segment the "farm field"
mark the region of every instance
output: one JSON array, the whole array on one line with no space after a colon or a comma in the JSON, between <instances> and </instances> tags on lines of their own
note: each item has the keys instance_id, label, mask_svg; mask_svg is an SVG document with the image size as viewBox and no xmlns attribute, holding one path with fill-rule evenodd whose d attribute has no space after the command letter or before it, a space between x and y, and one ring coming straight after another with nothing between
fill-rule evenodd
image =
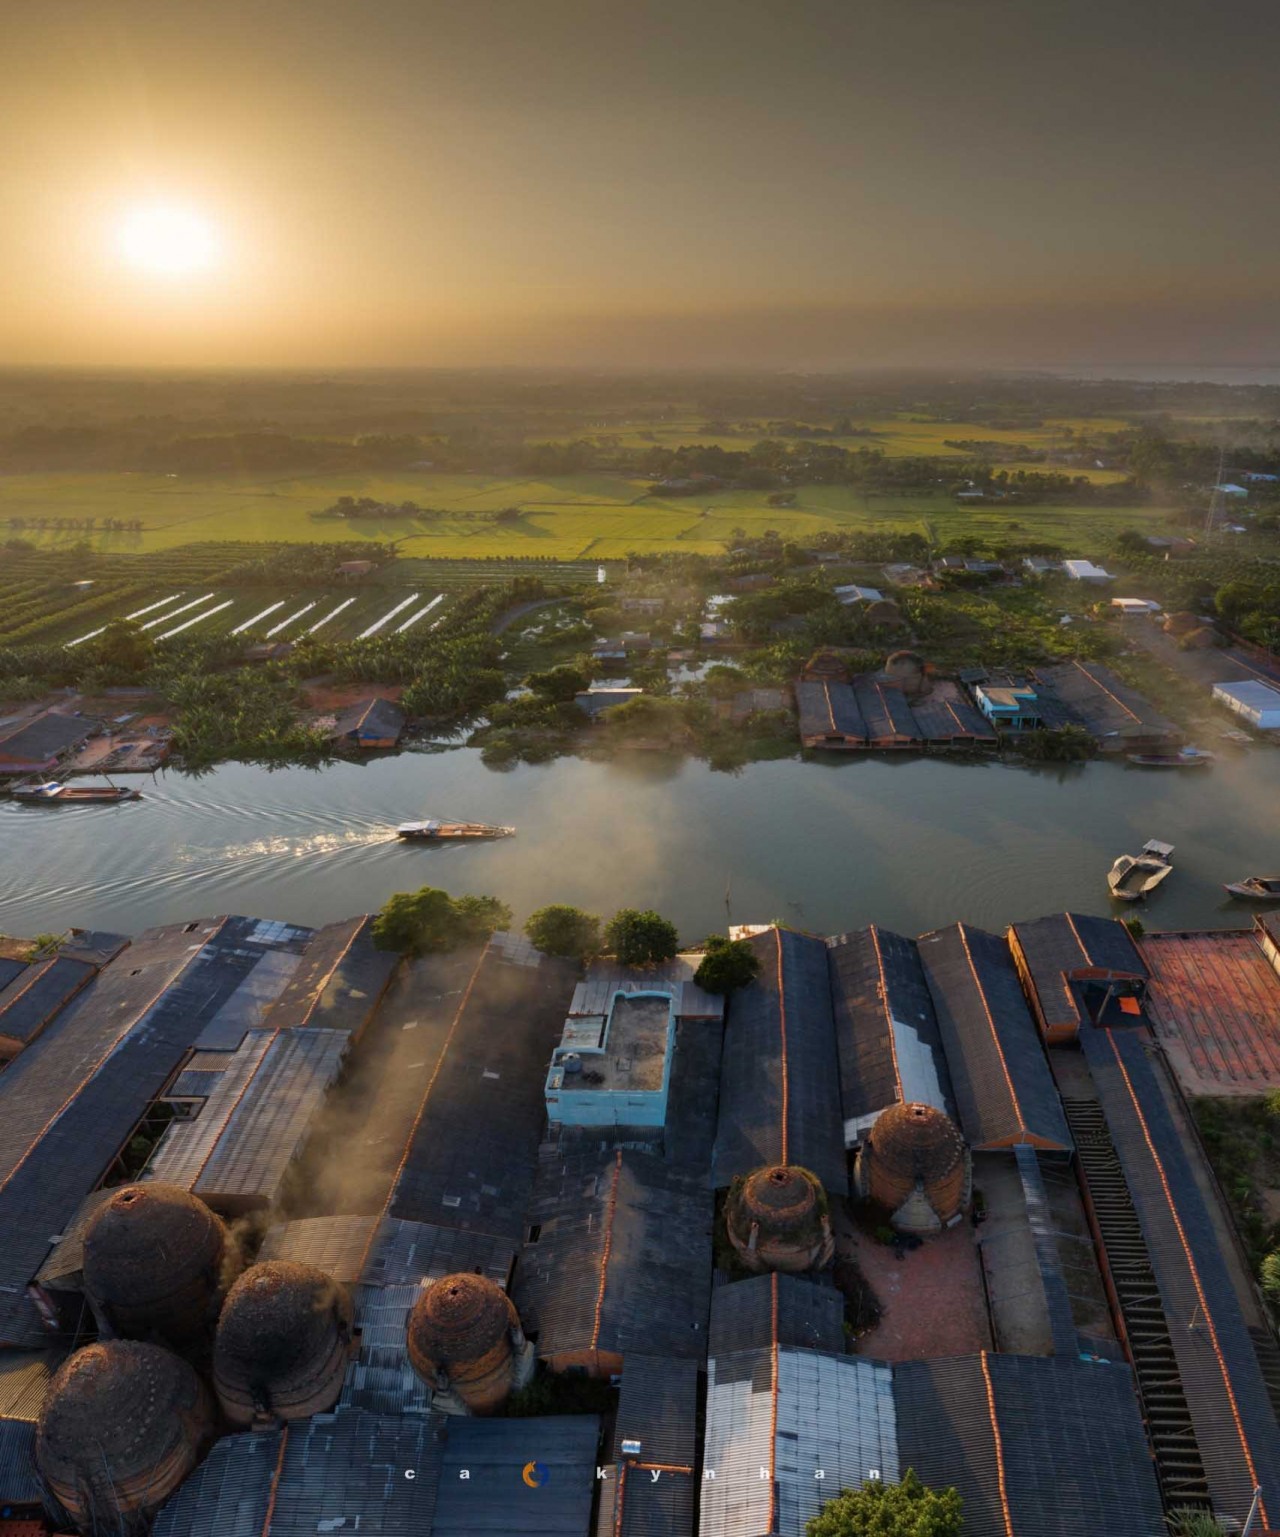
<instances>
[{"instance_id":1,"label":"farm field","mask_svg":"<svg viewBox=\"0 0 1280 1537\"><path fill-rule=\"evenodd\" d=\"M390 477L349 475L264 481L188 480L132 475L31 475L0 477L0 524L48 551L87 540L97 550L122 554L158 552L211 541L276 542L341 542L363 538L394 542L401 556L477 561L499 557L535 557L556 562L618 560L633 552L722 553L739 528L750 536L774 528L787 539L804 539L824 530L921 530L942 542L966 534L988 537L1014 525L1039 537L1079 546L1082 553L1125 526L1164 527L1172 514L1161 508L1021 507L1006 509L960 505L944 494L870 495L846 486L801 486L793 508L770 508L764 491L726 491L695 498L648 497L641 481L601 474L535 479L419 472ZM455 515L426 521L402 517L353 521L310 517L343 494L447 509ZM112 518L142 522L141 531L115 532L84 525ZM472 516L512 506L523 509L519 519L505 524ZM65 526L31 526L41 520L66 520Z\"/></svg>"},{"instance_id":2,"label":"farm field","mask_svg":"<svg viewBox=\"0 0 1280 1537\"><path fill-rule=\"evenodd\" d=\"M17 641L75 645L92 638L113 619L130 618L157 643L180 635L207 636L235 633L247 643L269 640L296 640L313 631L325 639L352 640L371 633L389 636L398 629L426 630L446 614L457 593L432 582L319 589L282 586L226 587L210 581L183 588L164 583L121 584L106 582L68 598L65 590L49 583L21 605L22 632L0 620L0 646ZM0 605L6 604L11 584L0 583Z\"/></svg>"}]
</instances>

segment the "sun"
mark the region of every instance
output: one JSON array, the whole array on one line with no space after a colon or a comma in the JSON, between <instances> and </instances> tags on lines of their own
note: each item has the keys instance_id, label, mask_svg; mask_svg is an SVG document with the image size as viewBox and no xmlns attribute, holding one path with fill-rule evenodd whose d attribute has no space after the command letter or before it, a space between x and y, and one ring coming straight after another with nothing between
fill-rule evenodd
<instances>
[{"instance_id":1,"label":"sun","mask_svg":"<svg viewBox=\"0 0 1280 1537\"><path fill-rule=\"evenodd\" d=\"M153 276L181 277L205 272L217 266L222 254L222 245L215 224L197 209L177 202L153 202L130 207L121 217L115 230L115 245L121 257L136 270Z\"/></svg>"}]
</instances>

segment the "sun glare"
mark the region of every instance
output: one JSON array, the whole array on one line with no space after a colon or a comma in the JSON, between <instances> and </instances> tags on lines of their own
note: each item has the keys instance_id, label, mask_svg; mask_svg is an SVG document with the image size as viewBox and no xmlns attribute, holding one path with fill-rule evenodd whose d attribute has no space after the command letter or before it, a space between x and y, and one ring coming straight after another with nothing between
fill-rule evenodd
<instances>
[{"instance_id":1,"label":"sun glare","mask_svg":"<svg viewBox=\"0 0 1280 1537\"><path fill-rule=\"evenodd\" d=\"M221 254L221 246L214 224L196 210L179 204L153 203L132 208L122 217L116 232L117 249L125 261L137 270L151 275L173 277L200 273L215 266Z\"/></svg>"}]
</instances>

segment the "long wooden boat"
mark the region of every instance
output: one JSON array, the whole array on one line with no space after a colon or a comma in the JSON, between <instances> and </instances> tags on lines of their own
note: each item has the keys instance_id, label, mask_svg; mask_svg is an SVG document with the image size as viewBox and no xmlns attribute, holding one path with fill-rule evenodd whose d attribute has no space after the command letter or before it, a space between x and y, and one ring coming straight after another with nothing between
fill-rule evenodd
<instances>
[{"instance_id":1,"label":"long wooden boat","mask_svg":"<svg viewBox=\"0 0 1280 1537\"><path fill-rule=\"evenodd\" d=\"M1280 902L1280 876L1271 877L1251 876L1239 882L1226 884L1224 888L1231 896L1241 899L1268 902Z\"/></svg>"},{"instance_id":2,"label":"long wooden boat","mask_svg":"<svg viewBox=\"0 0 1280 1537\"><path fill-rule=\"evenodd\" d=\"M452 840L477 839L492 839L513 836L516 831L514 827L467 822L463 823L445 822L434 819L428 819L420 821L406 822L397 827L397 837L409 841L434 842Z\"/></svg>"},{"instance_id":3,"label":"long wooden boat","mask_svg":"<svg viewBox=\"0 0 1280 1537\"><path fill-rule=\"evenodd\" d=\"M1211 765L1214 760L1214 754L1194 748L1186 748L1172 753L1131 753L1127 755L1127 762L1141 767L1182 769L1201 768Z\"/></svg>"},{"instance_id":4,"label":"long wooden boat","mask_svg":"<svg viewBox=\"0 0 1280 1537\"><path fill-rule=\"evenodd\" d=\"M141 792L135 789L110 785L94 785L74 786L54 781L14 786L10 791L12 797L35 804L50 805L97 803L114 803L141 798Z\"/></svg>"},{"instance_id":5,"label":"long wooden boat","mask_svg":"<svg viewBox=\"0 0 1280 1537\"><path fill-rule=\"evenodd\" d=\"M1146 897L1172 872L1171 858L1173 846L1150 839L1139 855L1121 855L1114 862L1107 876L1109 890L1113 899L1121 901L1136 901Z\"/></svg>"}]
</instances>

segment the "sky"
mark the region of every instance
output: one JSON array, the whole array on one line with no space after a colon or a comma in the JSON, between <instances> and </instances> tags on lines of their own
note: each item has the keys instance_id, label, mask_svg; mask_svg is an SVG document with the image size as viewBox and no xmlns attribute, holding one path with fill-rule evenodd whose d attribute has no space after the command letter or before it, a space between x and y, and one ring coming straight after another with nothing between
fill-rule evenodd
<instances>
[{"instance_id":1,"label":"sky","mask_svg":"<svg viewBox=\"0 0 1280 1537\"><path fill-rule=\"evenodd\" d=\"M1280 89L1280 6L1273 0L342 0L0 0L0 56L7 62L0 122L0 364L150 366L564 365L590 367L1076 366L1280 363Z\"/></svg>"}]
</instances>

